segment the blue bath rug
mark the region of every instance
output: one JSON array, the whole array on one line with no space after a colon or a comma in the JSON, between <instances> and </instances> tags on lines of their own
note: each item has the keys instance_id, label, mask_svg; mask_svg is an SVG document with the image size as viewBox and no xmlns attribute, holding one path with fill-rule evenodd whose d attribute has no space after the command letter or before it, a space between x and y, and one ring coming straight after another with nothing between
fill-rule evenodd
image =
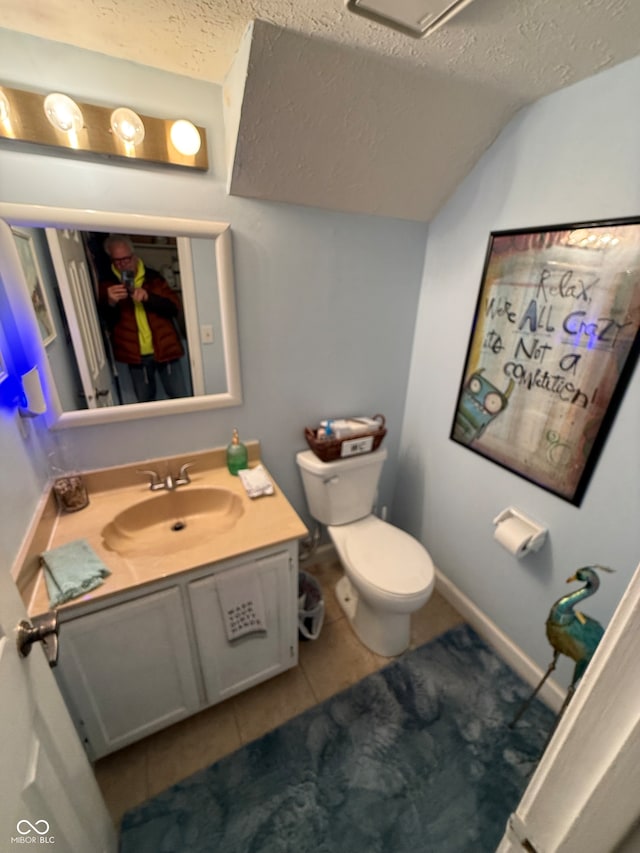
<instances>
[{"instance_id":1,"label":"blue bath rug","mask_svg":"<svg viewBox=\"0 0 640 853\"><path fill-rule=\"evenodd\" d=\"M467 625L460 626L393 663L125 814L121 829L121 853L453 853L493 853L537 763L554 719L552 712L536 700L513 730L507 726L530 689Z\"/></svg>"}]
</instances>

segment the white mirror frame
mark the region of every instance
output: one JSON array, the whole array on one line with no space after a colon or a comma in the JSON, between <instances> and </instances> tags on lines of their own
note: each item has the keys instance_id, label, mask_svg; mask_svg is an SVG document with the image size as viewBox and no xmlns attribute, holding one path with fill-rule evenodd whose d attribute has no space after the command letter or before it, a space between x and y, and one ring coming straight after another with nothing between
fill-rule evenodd
<instances>
[{"instance_id":1,"label":"white mirror frame","mask_svg":"<svg viewBox=\"0 0 640 853\"><path fill-rule=\"evenodd\" d=\"M62 411L53 376L43 349L42 360L53 410L47 412L47 423L50 428L56 429L122 421L235 406L242 403L231 233L229 223L213 221L153 216L149 215L63 208L0 202L0 259L9 280L24 280L17 250L13 242L9 226L35 227L40 228L51 227L136 234L151 234L162 236L210 238L214 240L220 305L227 391L217 394L75 411ZM15 305L29 300L26 284L19 293L9 293L9 300Z\"/></svg>"}]
</instances>

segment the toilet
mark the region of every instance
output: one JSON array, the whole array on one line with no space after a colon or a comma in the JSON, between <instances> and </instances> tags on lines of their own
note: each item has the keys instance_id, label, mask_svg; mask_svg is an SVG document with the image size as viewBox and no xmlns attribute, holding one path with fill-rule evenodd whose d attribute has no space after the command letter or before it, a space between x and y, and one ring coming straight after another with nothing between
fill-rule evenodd
<instances>
[{"instance_id":1,"label":"toilet","mask_svg":"<svg viewBox=\"0 0 640 853\"><path fill-rule=\"evenodd\" d=\"M296 457L301 474L309 511L318 522L325 524L344 570L344 575L336 585L337 598L360 641L369 649L380 655L390 657L400 654L408 647L410 636L410 615L426 603L434 586L434 567L427 550L412 536L375 516L372 509L382 468L387 455L385 448L373 452L331 462L323 462L311 450L299 452Z\"/></svg>"}]
</instances>

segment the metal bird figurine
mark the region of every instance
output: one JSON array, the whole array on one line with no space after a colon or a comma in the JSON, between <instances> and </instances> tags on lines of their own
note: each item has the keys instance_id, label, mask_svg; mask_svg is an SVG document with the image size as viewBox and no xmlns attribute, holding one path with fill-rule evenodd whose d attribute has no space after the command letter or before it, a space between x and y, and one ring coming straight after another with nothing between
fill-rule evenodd
<instances>
[{"instance_id":1,"label":"metal bird figurine","mask_svg":"<svg viewBox=\"0 0 640 853\"><path fill-rule=\"evenodd\" d=\"M560 654L564 654L576 662L568 692L558 716L559 720L572 697L577 685L593 655L604 632L603 627L594 619L574 609L578 603L594 594L599 587L600 581L596 570L610 572L614 570L597 565L579 568L574 575L567 579L567 583L578 581L586 581L585 586L566 595L557 600L552 607L546 622L546 635L554 651L553 658L546 672L534 691L520 708L509 727L513 727L524 713L547 679L556 666Z\"/></svg>"}]
</instances>

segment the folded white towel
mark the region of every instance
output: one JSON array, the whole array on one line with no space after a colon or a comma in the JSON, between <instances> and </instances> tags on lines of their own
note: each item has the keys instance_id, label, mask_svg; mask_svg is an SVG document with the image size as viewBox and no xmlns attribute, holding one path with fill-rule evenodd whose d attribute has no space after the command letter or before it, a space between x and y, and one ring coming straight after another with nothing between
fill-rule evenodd
<instances>
[{"instance_id":1,"label":"folded white towel","mask_svg":"<svg viewBox=\"0 0 640 853\"><path fill-rule=\"evenodd\" d=\"M271 495L275 492L273 485L263 466L260 464L251 469L244 469L239 471L238 474L249 498L255 498L264 495Z\"/></svg>"},{"instance_id":2,"label":"folded white towel","mask_svg":"<svg viewBox=\"0 0 640 853\"><path fill-rule=\"evenodd\" d=\"M254 568L243 568L233 569L220 573L216 578L216 587L222 615L228 640L233 640L250 633L266 631L266 622L260 577Z\"/></svg>"}]
</instances>

